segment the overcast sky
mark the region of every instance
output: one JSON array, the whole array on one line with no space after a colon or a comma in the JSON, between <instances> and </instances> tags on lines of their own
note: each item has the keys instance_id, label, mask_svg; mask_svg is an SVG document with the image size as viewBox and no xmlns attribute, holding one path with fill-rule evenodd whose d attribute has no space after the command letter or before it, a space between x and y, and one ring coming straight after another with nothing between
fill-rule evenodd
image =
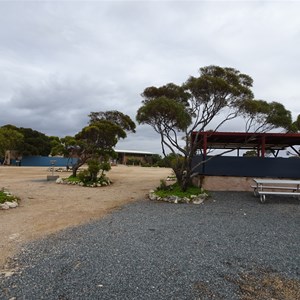
<instances>
[{"instance_id":1,"label":"overcast sky","mask_svg":"<svg viewBox=\"0 0 300 300\"><path fill-rule=\"evenodd\" d=\"M88 114L92 111L119 110L129 115L134 119L142 99L140 95L146 87L163 85L170 82L181 84L191 75L197 76L200 67L212 65L235 68L251 76L254 81L253 90L256 98L283 103L292 113L295 118L300 112L300 2L282 1L128 1L0 1L0 125L11 124L21 127L28 127L46 134L59 136L74 135L88 124ZM137 134L130 134L127 139L118 144L117 148L122 149L151 151L160 154L160 143L158 137L149 126L137 126ZM226 129L239 131L244 129L239 123Z\"/></svg>"}]
</instances>

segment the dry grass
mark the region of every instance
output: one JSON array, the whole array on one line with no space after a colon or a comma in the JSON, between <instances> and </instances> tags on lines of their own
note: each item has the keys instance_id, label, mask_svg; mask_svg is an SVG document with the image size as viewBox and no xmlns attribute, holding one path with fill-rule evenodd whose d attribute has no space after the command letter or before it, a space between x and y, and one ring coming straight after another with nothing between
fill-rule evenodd
<instances>
[{"instance_id":1,"label":"dry grass","mask_svg":"<svg viewBox=\"0 0 300 300\"><path fill-rule=\"evenodd\" d=\"M225 280L233 284L237 287L240 300L295 300L300 299L300 280L287 278L271 270L265 269L258 269L253 272L245 272L238 275L238 279L227 276L224 277ZM220 300L225 298L219 294L208 282L198 281L193 286L194 290L198 297L197 299L205 299Z\"/></svg>"},{"instance_id":2,"label":"dry grass","mask_svg":"<svg viewBox=\"0 0 300 300\"><path fill-rule=\"evenodd\" d=\"M261 274L243 274L238 282L241 294L241 300L254 300L258 299L263 300L293 300L300 299L300 280L284 278L278 274L267 273L265 272Z\"/></svg>"},{"instance_id":3,"label":"dry grass","mask_svg":"<svg viewBox=\"0 0 300 300\"><path fill-rule=\"evenodd\" d=\"M239 279L225 278L229 281L237 285L239 289L240 299L243 300L293 300L300 299L300 280L294 279L286 278L279 274L271 270L265 269L259 269L254 272L239 274Z\"/></svg>"}]
</instances>

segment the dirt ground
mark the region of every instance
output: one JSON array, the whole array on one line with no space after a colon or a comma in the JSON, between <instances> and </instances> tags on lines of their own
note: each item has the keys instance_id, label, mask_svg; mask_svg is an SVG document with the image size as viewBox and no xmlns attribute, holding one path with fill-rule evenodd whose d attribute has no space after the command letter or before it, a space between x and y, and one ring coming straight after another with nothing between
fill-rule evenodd
<instances>
[{"instance_id":1,"label":"dirt ground","mask_svg":"<svg viewBox=\"0 0 300 300\"><path fill-rule=\"evenodd\" d=\"M0 189L4 188L22 199L18 208L6 210L0 210L0 269L5 268L5 262L19 251L24 243L58 231L71 226L85 223L91 220L99 218L124 204L144 198L147 194L149 190L158 186L161 179L166 179L167 175L171 175L171 170L162 168L147 168L120 165L113 166L107 175L113 182L112 186L93 188L56 184L55 182L46 180L47 176L52 174L44 167L22 167L0 166ZM68 172L57 172L54 174L63 177L67 177L72 173Z\"/></svg>"}]
</instances>

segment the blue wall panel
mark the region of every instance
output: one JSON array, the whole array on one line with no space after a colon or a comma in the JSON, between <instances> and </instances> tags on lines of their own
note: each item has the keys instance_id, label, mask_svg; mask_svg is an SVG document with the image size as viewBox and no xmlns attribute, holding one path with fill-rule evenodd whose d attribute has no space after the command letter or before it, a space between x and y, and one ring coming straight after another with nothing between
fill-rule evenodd
<instances>
[{"instance_id":1,"label":"blue wall panel","mask_svg":"<svg viewBox=\"0 0 300 300\"><path fill-rule=\"evenodd\" d=\"M28 157L23 157L21 161L21 166L51 166L51 161L55 161L55 166L60 167L66 167L67 165L72 166L72 164L76 163L77 159L73 158L74 159L70 159L62 157L55 157L35 156L26 156ZM12 165L18 165L18 161L12 159L11 164Z\"/></svg>"},{"instance_id":2,"label":"blue wall panel","mask_svg":"<svg viewBox=\"0 0 300 300\"><path fill-rule=\"evenodd\" d=\"M272 158L250 157L238 157L220 156L213 158L207 162L195 168L194 172L205 175L226 176L261 177L290 178L300 178L300 158ZM194 156L192 165L195 166L202 161L202 155Z\"/></svg>"}]
</instances>

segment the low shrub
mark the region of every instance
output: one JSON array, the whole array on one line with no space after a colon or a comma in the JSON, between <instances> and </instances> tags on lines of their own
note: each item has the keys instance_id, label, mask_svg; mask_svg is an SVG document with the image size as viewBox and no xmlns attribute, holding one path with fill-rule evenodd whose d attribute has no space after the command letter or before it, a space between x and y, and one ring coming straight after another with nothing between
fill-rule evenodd
<instances>
[{"instance_id":1,"label":"low shrub","mask_svg":"<svg viewBox=\"0 0 300 300\"><path fill-rule=\"evenodd\" d=\"M83 186L87 186L91 187L102 186L110 185L112 183L109 179L105 174L105 172L109 171L111 168L110 163L106 161L100 162L96 159L92 159L88 161L88 169L85 169L79 172L75 178L72 174L69 178L63 179L59 178L56 182L58 183L77 184Z\"/></svg>"},{"instance_id":2,"label":"low shrub","mask_svg":"<svg viewBox=\"0 0 300 300\"><path fill-rule=\"evenodd\" d=\"M55 182L58 183L62 183L75 185L79 185L89 187L97 187L110 185L112 183L108 177L104 175L104 174L97 178L95 181L91 180L91 178L88 172L84 172L88 170L84 170L80 172L77 177L72 176L72 175L69 177L64 179L60 178Z\"/></svg>"},{"instance_id":3,"label":"low shrub","mask_svg":"<svg viewBox=\"0 0 300 300\"><path fill-rule=\"evenodd\" d=\"M177 182L171 185L167 185L165 181L161 179L161 183L160 186L156 189L155 194L160 197L163 198L171 196L176 196L182 198L186 197L189 198L194 195L207 194L208 194L208 192L201 188L200 188L193 186L189 186L187 190L184 193L181 189L178 183Z\"/></svg>"},{"instance_id":4,"label":"low shrub","mask_svg":"<svg viewBox=\"0 0 300 300\"><path fill-rule=\"evenodd\" d=\"M13 195L9 192L4 190L4 189L3 187L0 191L0 204L2 204L7 201L9 202L13 202L14 201L19 202L19 198Z\"/></svg>"}]
</instances>

